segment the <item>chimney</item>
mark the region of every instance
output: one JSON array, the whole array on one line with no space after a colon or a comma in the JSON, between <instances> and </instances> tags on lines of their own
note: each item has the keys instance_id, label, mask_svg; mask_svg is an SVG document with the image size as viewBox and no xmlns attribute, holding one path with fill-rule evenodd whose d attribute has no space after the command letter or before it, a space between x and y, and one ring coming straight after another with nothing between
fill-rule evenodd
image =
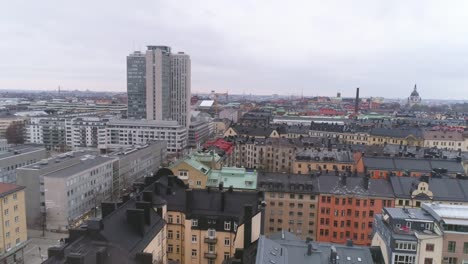
<instances>
[{"instance_id":1,"label":"chimney","mask_svg":"<svg viewBox=\"0 0 468 264\"><path fill-rule=\"evenodd\" d=\"M228 192L232 193L233 191L233 186L232 185L228 188Z\"/></svg>"},{"instance_id":2,"label":"chimney","mask_svg":"<svg viewBox=\"0 0 468 264\"><path fill-rule=\"evenodd\" d=\"M221 192L221 212L224 212L225 206L225 192Z\"/></svg>"},{"instance_id":3,"label":"chimney","mask_svg":"<svg viewBox=\"0 0 468 264\"><path fill-rule=\"evenodd\" d=\"M153 204L153 192L149 191L143 191L142 195L143 201L148 202L151 204Z\"/></svg>"},{"instance_id":4,"label":"chimney","mask_svg":"<svg viewBox=\"0 0 468 264\"><path fill-rule=\"evenodd\" d=\"M339 263L337 261L337 251L335 246L331 246L330 258L329 263L331 264L335 264Z\"/></svg>"},{"instance_id":5,"label":"chimney","mask_svg":"<svg viewBox=\"0 0 468 264\"><path fill-rule=\"evenodd\" d=\"M65 263L70 264L84 264L84 256L82 254L78 253L70 253L66 258L66 259Z\"/></svg>"},{"instance_id":6,"label":"chimney","mask_svg":"<svg viewBox=\"0 0 468 264\"><path fill-rule=\"evenodd\" d=\"M95 232L97 232L104 229L104 225L102 219L93 218L86 220L87 226L87 230Z\"/></svg>"},{"instance_id":7,"label":"chimney","mask_svg":"<svg viewBox=\"0 0 468 264\"><path fill-rule=\"evenodd\" d=\"M185 204L186 208L186 211L189 212L191 211L191 205L192 193L192 189L188 189L185 191L186 197L186 206Z\"/></svg>"},{"instance_id":8,"label":"chimney","mask_svg":"<svg viewBox=\"0 0 468 264\"><path fill-rule=\"evenodd\" d=\"M102 218L104 218L113 212L117 207L116 203L114 202L101 202L102 216Z\"/></svg>"},{"instance_id":9,"label":"chimney","mask_svg":"<svg viewBox=\"0 0 468 264\"><path fill-rule=\"evenodd\" d=\"M151 208L151 203L142 201L138 201L140 202L136 202L136 208L139 209L143 209L144 211L144 218L146 226L151 224L151 216L150 212Z\"/></svg>"},{"instance_id":10,"label":"chimney","mask_svg":"<svg viewBox=\"0 0 468 264\"><path fill-rule=\"evenodd\" d=\"M144 235L145 215L144 210L140 209L127 209L126 214L127 219L127 223L140 235L142 236Z\"/></svg>"},{"instance_id":11,"label":"chimney","mask_svg":"<svg viewBox=\"0 0 468 264\"><path fill-rule=\"evenodd\" d=\"M220 182L219 185L219 190L222 191L223 191L223 182Z\"/></svg>"},{"instance_id":12,"label":"chimney","mask_svg":"<svg viewBox=\"0 0 468 264\"><path fill-rule=\"evenodd\" d=\"M366 190L368 190L369 186L369 178L367 175L363 177L362 183L362 187Z\"/></svg>"},{"instance_id":13,"label":"chimney","mask_svg":"<svg viewBox=\"0 0 468 264\"><path fill-rule=\"evenodd\" d=\"M96 264L105 264L106 262L107 254L108 256L107 249L105 247L101 247L96 250Z\"/></svg>"},{"instance_id":14,"label":"chimney","mask_svg":"<svg viewBox=\"0 0 468 264\"><path fill-rule=\"evenodd\" d=\"M244 249L246 249L251 244L252 228L252 210L253 208L251 204L248 204L244 206Z\"/></svg>"},{"instance_id":15,"label":"chimney","mask_svg":"<svg viewBox=\"0 0 468 264\"><path fill-rule=\"evenodd\" d=\"M355 115L358 115L359 107L359 88L360 87L356 88L356 93L355 108Z\"/></svg>"},{"instance_id":16,"label":"chimney","mask_svg":"<svg viewBox=\"0 0 468 264\"><path fill-rule=\"evenodd\" d=\"M153 262L153 255L150 253L140 252L135 254L137 255L135 256L138 264L152 264Z\"/></svg>"},{"instance_id":17,"label":"chimney","mask_svg":"<svg viewBox=\"0 0 468 264\"><path fill-rule=\"evenodd\" d=\"M347 180L347 176L344 174L343 174L340 179L340 182L342 186L346 186Z\"/></svg>"}]
</instances>

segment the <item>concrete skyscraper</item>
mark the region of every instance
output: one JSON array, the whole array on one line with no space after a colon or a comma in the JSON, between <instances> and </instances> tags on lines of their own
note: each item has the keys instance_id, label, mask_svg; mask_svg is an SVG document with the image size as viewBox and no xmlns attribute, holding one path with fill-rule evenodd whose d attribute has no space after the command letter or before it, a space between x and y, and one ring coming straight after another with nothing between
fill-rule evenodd
<instances>
[{"instance_id":1,"label":"concrete skyscraper","mask_svg":"<svg viewBox=\"0 0 468 264\"><path fill-rule=\"evenodd\" d=\"M138 51L136 51L128 56L127 57L127 84L128 106L128 111L127 115L129 118L140 119L146 119L146 62L145 55Z\"/></svg>"},{"instance_id":2,"label":"concrete skyscraper","mask_svg":"<svg viewBox=\"0 0 468 264\"><path fill-rule=\"evenodd\" d=\"M172 84L170 99L171 101L170 108L171 120L177 120L179 124L184 126L188 128L190 123L190 111L191 89L191 63L189 55L179 52L180 53L171 55Z\"/></svg>"},{"instance_id":3,"label":"concrete skyscraper","mask_svg":"<svg viewBox=\"0 0 468 264\"><path fill-rule=\"evenodd\" d=\"M188 128L190 121L191 76L191 65L189 55L180 52L176 54L171 54L171 48L167 46L148 46L145 56L137 51L127 58L127 75L133 78L128 77L128 116L131 118L145 118L149 120L176 120L179 124ZM144 115L140 114L141 106L140 102L143 98L145 100ZM139 67L142 60L144 61L144 67ZM143 76L144 76L144 84L142 85ZM143 89L144 93L140 93Z\"/></svg>"}]
</instances>

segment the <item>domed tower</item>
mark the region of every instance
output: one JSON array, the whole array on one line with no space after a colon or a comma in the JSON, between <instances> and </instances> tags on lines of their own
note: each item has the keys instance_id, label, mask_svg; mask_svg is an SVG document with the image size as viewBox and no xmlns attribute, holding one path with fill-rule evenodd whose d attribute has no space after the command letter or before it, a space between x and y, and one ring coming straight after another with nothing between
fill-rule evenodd
<instances>
[{"instance_id":1,"label":"domed tower","mask_svg":"<svg viewBox=\"0 0 468 264\"><path fill-rule=\"evenodd\" d=\"M421 97L420 97L418 92L417 91L417 87L415 83L414 89L413 91L408 99L408 103L407 103L409 107L411 107L415 105L419 105L421 102Z\"/></svg>"}]
</instances>

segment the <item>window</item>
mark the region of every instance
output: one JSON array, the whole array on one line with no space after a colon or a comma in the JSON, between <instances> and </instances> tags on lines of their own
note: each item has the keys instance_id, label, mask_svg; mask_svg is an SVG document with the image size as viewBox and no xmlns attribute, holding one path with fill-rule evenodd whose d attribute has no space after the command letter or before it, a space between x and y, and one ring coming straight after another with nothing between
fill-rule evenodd
<instances>
[{"instance_id":1,"label":"window","mask_svg":"<svg viewBox=\"0 0 468 264\"><path fill-rule=\"evenodd\" d=\"M6 204L8 203L8 197L7 197L3 199L3 203Z\"/></svg>"},{"instance_id":2,"label":"window","mask_svg":"<svg viewBox=\"0 0 468 264\"><path fill-rule=\"evenodd\" d=\"M16 212L18 209L18 205L14 205L14 211Z\"/></svg>"},{"instance_id":3,"label":"window","mask_svg":"<svg viewBox=\"0 0 468 264\"><path fill-rule=\"evenodd\" d=\"M15 223L19 222L19 216L15 216L14 221L15 219Z\"/></svg>"},{"instance_id":4,"label":"window","mask_svg":"<svg viewBox=\"0 0 468 264\"><path fill-rule=\"evenodd\" d=\"M468 242L464 242L464 248L463 251L464 249L464 254L468 254Z\"/></svg>"},{"instance_id":5,"label":"window","mask_svg":"<svg viewBox=\"0 0 468 264\"><path fill-rule=\"evenodd\" d=\"M173 223L173 219L172 215L168 215L168 221L169 223Z\"/></svg>"},{"instance_id":6,"label":"window","mask_svg":"<svg viewBox=\"0 0 468 264\"><path fill-rule=\"evenodd\" d=\"M7 238L10 237L10 232L6 232L5 235Z\"/></svg>"},{"instance_id":7,"label":"window","mask_svg":"<svg viewBox=\"0 0 468 264\"><path fill-rule=\"evenodd\" d=\"M227 221L225 221L224 224L224 230L229 231L231 228L231 222Z\"/></svg>"},{"instance_id":8,"label":"window","mask_svg":"<svg viewBox=\"0 0 468 264\"><path fill-rule=\"evenodd\" d=\"M230 238L229 237L225 237L224 241L224 245L226 246L230 246Z\"/></svg>"},{"instance_id":9,"label":"window","mask_svg":"<svg viewBox=\"0 0 468 264\"><path fill-rule=\"evenodd\" d=\"M196 257L197 255L197 250L196 249L192 249L191 255L192 257Z\"/></svg>"},{"instance_id":10,"label":"window","mask_svg":"<svg viewBox=\"0 0 468 264\"><path fill-rule=\"evenodd\" d=\"M17 193L13 194L13 200L17 200L17 194L15 194Z\"/></svg>"},{"instance_id":11,"label":"window","mask_svg":"<svg viewBox=\"0 0 468 264\"><path fill-rule=\"evenodd\" d=\"M192 235L192 243L197 243L197 236L196 235Z\"/></svg>"},{"instance_id":12,"label":"window","mask_svg":"<svg viewBox=\"0 0 468 264\"><path fill-rule=\"evenodd\" d=\"M215 251L215 244L208 244L208 252L210 253L214 253Z\"/></svg>"},{"instance_id":13,"label":"window","mask_svg":"<svg viewBox=\"0 0 468 264\"><path fill-rule=\"evenodd\" d=\"M5 209L4 211L4 215L8 215L8 209Z\"/></svg>"},{"instance_id":14,"label":"window","mask_svg":"<svg viewBox=\"0 0 468 264\"><path fill-rule=\"evenodd\" d=\"M426 251L433 252L434 250L434 244L428 244L430 243L426 244Z\"/></svg>"},{"instance_id":15,"label":"window","mask_svg":"<svg viewBox=\"0 0 468 264\"><path fill-rule=\"evenodd\" d=\"M216 230L214 229L208 229L207 234L209 238L214 238L216 235Z\"/></svg>"},{"instance_id":16,"label":"window","mask_svg":"<svg viewBox=\"0 0 468 264\"><path fill-rule=\"evenodd\" d=\"M433 263L433 259L431 258L425 258L424 260L424 264L432 264Z\"/></svg>"},{"instance_id":17,"label":"window","mask_svg":"<svg viewBox=\"0 0 468 264\"><path fill-rule=\"evenodd\" d=\"M197 180L196 183L197 186L201 186L201 184L202 186L201 181Z\"/></svg>"},{"instance_id":18,"label":"window","mask_svg":"<svg viewBox=\"0 0 468 264\"><path fill-rule=\"evenodd\" d=\"M456 257L445 257L443 263L446 264L458 264L457 259ZM462 262L465 263L465 261Z\"/></svg>"},{"instance_id":19,"label":"window","mask_svg":"<svg viewBox=\"0 0 468 264\"><path fill-rule=\"evenodd\" d=\"M188 175L188 171L182 170L179 171L179 176L182 177L187 177Z\"/></svg>"},{"instance_id":20,"label":"window","mask_svg":"<svg viewBox=\"0 0 468 264\"><path fill-rule=\"evenodd\" d=\"M5 226L8 227L9 227L10 223L9 220L6 220L5 222Z\"/></svg>"},{"instance_id":21,"label":"window","mask_svg":"<svg viewBox=\"0 0 468 264\"><path fill-rule=\"evenodd\" d=\"M456 242L454 241L449 241L448 244L448 252L455 253L456 249Z\"/></svg>"},{"instance_id":22,"label":"window","mask_svg":"<svg viewBox=\"0 0 468 264\"><path fill-rule=\"evenodd\" d=\"M168 232L167 238L168 236L168 239L172 239L173 237L173 232L174 231L170 230Z\"/></svg>"},{"instance_id":23,"label":"window","mask_svg":"<svg viewBox=\"0 0 468 264\"><path fill-rule=\"evenodd\" d=\"M227 260L231 257L230 256L229 252L224 252L224 260Z\"/></svg>"},{"instance_id":24,"label":"window","mask_svg":"<svg viewBox=\"0 0 468 264\"><path fill-rule=\"evenodd\" d=\"M394 255L394 264L411 264L415 263L415 256L413 255L396 255L398 254Z\"/></svg>"},{"instance_id":25,"label":"window","mask_svg":"<svg viewBox=\"0 0 468 264\"><path fill-rule=\"evenodd\" d=\"M191 223L192 221L192 227L197 227L198 225L198 219L192 219Z\"/></svg>"}]
</instances>

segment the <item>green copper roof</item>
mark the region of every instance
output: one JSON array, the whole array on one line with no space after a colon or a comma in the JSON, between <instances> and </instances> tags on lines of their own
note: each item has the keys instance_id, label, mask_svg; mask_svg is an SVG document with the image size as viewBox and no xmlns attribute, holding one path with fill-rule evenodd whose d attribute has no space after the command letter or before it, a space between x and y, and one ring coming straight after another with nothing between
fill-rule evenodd
<instances>
[{"instance_id":1,"label":"green copper roof","mask_svg":"<svg viewBox=\"0 0 468 264\"><path fill-rule=\"evenodd\" d=\"M252 189L252 190L256 189L257 181L257 172L253 170L247 170L244 168L228 167L224 167L220 170L212 170L208 175L207 186L214 187L218 187L221 182L225 188L229 188L231 185L235 189Z\"/></svg>"}]
</instances>

